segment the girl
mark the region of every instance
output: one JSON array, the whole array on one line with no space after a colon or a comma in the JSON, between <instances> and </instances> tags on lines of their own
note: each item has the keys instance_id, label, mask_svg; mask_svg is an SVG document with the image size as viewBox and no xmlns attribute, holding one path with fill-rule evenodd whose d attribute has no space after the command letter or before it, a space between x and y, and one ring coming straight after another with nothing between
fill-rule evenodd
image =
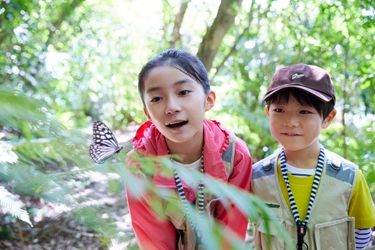
<instances>
[{"instance_id":1,"label":"girl","mask_svg":"<svg viewBox=\"0 0 375 250\"><path fill-rule=\"evenodd\" d=\"M231 144L230 139L230 131L222 127L218 121L204 119L204 114L214 106L216 95L210 88L208 76L203 64L198 58L185 51L170 49L159 54L145 65L138 76L138 88L144 107L144 112L149 120L140 126L133 140L134 149L129 154L136 152L149 156L159 156L180 155L179 159L173 160L173 163L190 169L197 169L219 180L230 183L249 192L251 176L251 158L248 149L243 141L238 138L234 137L233 166L227 169L223 159L223 153L228 151ZM179 217L169 211L167 204L162 207L167 219L161 219L153 210L150 204L150 197L145 194L141 197L136 197L128 187L127 192L127 199L133 228L139 245L141 249L196 249L199 244L199 238L183 215ZM204 193L204 199L200 200L198 193L203 192L203 184L199 187L189 187L182 183L183 191L178 192L177 187L181 182L178 175L167 177L161 175L156 172L151 178L156 186L172 190L176 197L182 200L186 200L190 203L202 203L201 209L207 211L231 233L233 232L244 241L249 218L234 205L224 207L220 202L211 202L213 198Z\"/></svg>"}]
</instances>

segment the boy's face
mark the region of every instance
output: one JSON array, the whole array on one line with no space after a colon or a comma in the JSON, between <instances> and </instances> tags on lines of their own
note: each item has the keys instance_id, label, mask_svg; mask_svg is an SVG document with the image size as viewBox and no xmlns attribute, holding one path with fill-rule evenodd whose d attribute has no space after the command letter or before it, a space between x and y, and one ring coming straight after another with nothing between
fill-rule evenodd
<instances>
[{"instance_id":1,"label":"boy's face","mask_svg":"<svg viewBox=\"0 0 375 250\"><path fill-rule=\"evenodd\" d=\"M333 110L324 121L322 117L316 109L310 106L301 104L290 94L288 103L284 102L272 102L269 107L266 107L266 112L269 117L271 133L278 142L284 147L285 151L318 150L319 146L318 138L322 129L324 129L328 127L336 114L336 110Z\"/></svg>"}]
</instances>

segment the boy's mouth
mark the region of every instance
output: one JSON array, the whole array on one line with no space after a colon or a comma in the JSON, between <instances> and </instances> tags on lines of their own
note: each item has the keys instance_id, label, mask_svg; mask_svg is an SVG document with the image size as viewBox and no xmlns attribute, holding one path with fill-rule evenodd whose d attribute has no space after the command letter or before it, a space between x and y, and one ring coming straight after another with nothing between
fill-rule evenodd
<instances>
[{"instance_id":1,"label":"boy's mouth","mask_svg":"<svg viewBox=\"0 0 375 250\"><path fill-rule=\"evenodd\" d=\"M291 133L283 133L284 135L291 136L299 136L299 134Z\"/></svg>"},{"instance_id":2,"label":"boy's mouth","mask_svg":"<svg viewBox=\"0 0 375 250\"><path fill-rule=\"evenodd\" d=\"M179 122L173 122L166 125L168 128L178 128L183 126L187 124L189 122L187 121L181 121Z\"/></svg>"}]
</instances>

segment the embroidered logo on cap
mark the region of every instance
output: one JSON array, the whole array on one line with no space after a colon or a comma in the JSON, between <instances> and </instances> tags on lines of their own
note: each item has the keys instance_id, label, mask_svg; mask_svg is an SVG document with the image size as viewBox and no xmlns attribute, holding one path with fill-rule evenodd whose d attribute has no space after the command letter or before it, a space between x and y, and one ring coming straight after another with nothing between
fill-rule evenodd
<instances>
[{"instance_id":1,"label":"embroidered logo on cap","mask_svg":"<svg viewBox=\"0 0 375 250\"><path fill-rule=\"evenodd\" d=\"M303 77L304 75L305 74L300 74L297 73L293 74L291 78L292 80Z\"/></svg>"}]
</instances>

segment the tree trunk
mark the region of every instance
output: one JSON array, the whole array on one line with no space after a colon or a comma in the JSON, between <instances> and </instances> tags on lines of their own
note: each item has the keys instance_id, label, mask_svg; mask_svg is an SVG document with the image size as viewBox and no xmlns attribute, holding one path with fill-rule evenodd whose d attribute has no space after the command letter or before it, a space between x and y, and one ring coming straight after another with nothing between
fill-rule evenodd
<instances>
[{"instance_id":1,"label":"tree trunk","mask_svg":"<svg viewBox=\"0 0 375 250\"><path fill-rule=\"evenodd\" d=\"M188 7L190 0L183 0L180 7L178 14L176 16L173 29L172 35L172 39L170 43L170 47L173 48L175 47L177 42L179 42L181 38L180 31L180 30L184 16Z\"/></svg>"},{"instance_id":2,"label":"tree trunk","mask_svg":"<svg viewBox=\"0 0 375 250\"><path fill-rule=\"evenodd\" d=\"M234 19L238 12L242 4L242 0L222 0L218 10L217 15L212 25L208 29L200 45L197 55L201 60L209 73L210 69L211 70L214 58L217 52L222 41L224 36L230 27L234 23Z\"/></svg>"}]
</instances>

